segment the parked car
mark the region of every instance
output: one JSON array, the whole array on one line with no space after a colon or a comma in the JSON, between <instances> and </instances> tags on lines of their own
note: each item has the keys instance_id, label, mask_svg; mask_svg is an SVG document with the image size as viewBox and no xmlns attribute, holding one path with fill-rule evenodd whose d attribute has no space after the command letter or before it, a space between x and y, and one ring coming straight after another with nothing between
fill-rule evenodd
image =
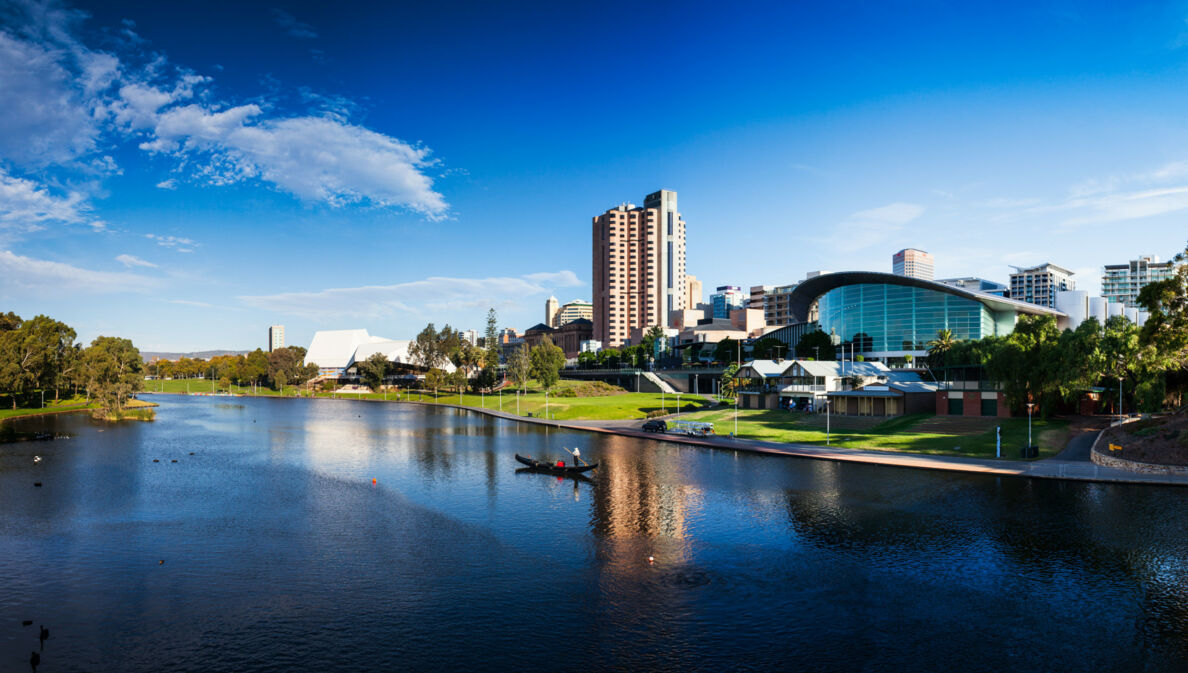
<instances>
[{"instance_id":1,"label":"parked car","mask_svg":"<svg viewBox=\"0 0 1188 673\"><path fill-rule=\"evenodd\" d=\"M663 420L654 419L645 422L642 427L642 430L646 432L658 432L662 433L667 431L667 422Z\"/></svg>"}]
</instances>

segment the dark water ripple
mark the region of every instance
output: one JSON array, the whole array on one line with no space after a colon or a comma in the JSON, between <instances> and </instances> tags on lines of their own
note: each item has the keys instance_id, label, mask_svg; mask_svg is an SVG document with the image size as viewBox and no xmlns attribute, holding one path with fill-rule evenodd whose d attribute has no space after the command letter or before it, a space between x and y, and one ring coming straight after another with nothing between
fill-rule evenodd
<instances>
[{"instance_id":1,"label":"dark water ripple","mask_svg":"<svg viewBox=\"0 0 1188 673\"><path fill-rule=\"evenodd\" d=\"M676 445L539 429L450 410L349 402L249 399L234 401L162 396L157 422L101 426L80 415L22 420L19 431L70 433L71 440L0 445L0 670L26 670L39 622L52 628L43 658L46 671L522 671L713 671L1188 670L1188 490L996 479L706 451ZM514 453L561 456L560 446L577 446L604 466L590 483L515 472Z\"/></svg>"}]
</instances>

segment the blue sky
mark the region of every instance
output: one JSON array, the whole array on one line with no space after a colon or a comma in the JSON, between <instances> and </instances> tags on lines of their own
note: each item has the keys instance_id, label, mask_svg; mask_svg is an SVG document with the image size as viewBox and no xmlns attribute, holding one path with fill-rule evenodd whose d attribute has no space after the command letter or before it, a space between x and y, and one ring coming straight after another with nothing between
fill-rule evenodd
<instances>
[{"instance_id":1,"label":"blue sky","mask_svg":"<svg viewBox=\"0 0 1188 673\"><path fill-rule=\"evenodd\" d=\"M268 324L286 324L289 342L306 346L315 329L366 327L374 334L407 339L427 322L482 329L487 308L495 305L502 325L523 329L541 320L545 297L590 298L590 217L659 188L676 189L688 228L688 267L707 286L793 283L810 270L890 269L890 254L909 245L935 254L938 276L977 275L1005 282L1011 264L1055 263L1077 271L1078 288L1098 290L1101 266L1152 253L1168 258L1188 241L1188 3L1173 3L701 3L636 4L362 3L45 3L21 0L0 5L0 301L23 316L45 313L75 325L84 341L103 333L128 336L145 351L263 347Z\"/></svg>"}]
</instances>

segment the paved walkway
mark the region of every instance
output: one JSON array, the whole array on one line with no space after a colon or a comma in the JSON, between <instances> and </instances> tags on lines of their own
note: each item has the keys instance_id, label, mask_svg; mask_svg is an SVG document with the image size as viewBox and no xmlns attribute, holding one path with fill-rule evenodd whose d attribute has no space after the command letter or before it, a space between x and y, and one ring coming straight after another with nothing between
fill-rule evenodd
<instances>
[{"instance_id":1,"label":"paved walkway","mask_svg":"<svg viewBox=\"0 0 1188 673\"><path fill-rule=\"evenodd\" d=\"M484 414L504 419L562 428L612 434L712 448L855 463L991 475L1098 482L1188 486L1188 476L1140 473L1100 466L1088 460L1088 452L1099 431L1089 431L1075 437L1064 451L1052 458L1034 461L990 459L949 456L935 456L884 451L863 450L729 438L720 436L698 437L649 433L639 430L642 420L580 421L563 421L521 417L510 413L446 404L435 404Z\"/></svg>"}]
</instances>

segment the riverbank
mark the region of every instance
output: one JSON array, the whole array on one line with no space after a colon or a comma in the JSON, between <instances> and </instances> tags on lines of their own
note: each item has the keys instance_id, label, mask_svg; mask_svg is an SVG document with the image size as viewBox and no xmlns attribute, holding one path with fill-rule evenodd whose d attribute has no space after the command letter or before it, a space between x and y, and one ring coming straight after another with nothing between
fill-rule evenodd
<instances>
[{"instance_id":1,"label":"riverbank","mask_svg":"<svg viewBox=\"0 0 1188 673\"><path fill-rule=\"evenodd\" d=\"M10 409L0 410L0 424L12 419L85 411L92 411L98 408L97 403L84 401L81 397L52 403L43 408L29 409L18 408L14 410ZM127 409L146 409L159 406L155 403L137 399L131 399L127 405Z\"/></svg>"},{"instance_id":2,"label":"riverbank","mask_svg":"<svg viewBox=\"0 0 1188 673\"><path fill-rule=\"evenodd\" d=\"M885 451L850 449L731 438L718 436L698 437L649 433L638 429L636 422L631 425L593 422L572 422L525 418L494 411L444 405L506 419L573 430L604 433L718 449L854 463L1000 476L1112 483L1188 486L1188 476L1138 473L1098 465L1086 460L1070 460L1057 457L1034 461L1009 460L904 454ZM1091 430L1071 440L1091 444L1099 434Z\"/></svg>"},{"instance_id":3,"label":"riverbank","mask_svg":"<svg viewBox=\"0 0 1188 673\"><path fill-rule=\"evenodd\" d=\"M1097 431L1084 432L1073 438L1066 450L1055 457L1033 461L1011 460L897 453L890 451L793 444L717 436L699 437L650 433L640 430L640 420L563 420L525 417L493 409L478 408L441 402L419 402L415 400L401 400L406 403L471 412L501 419L571 430L615 435L717 449L841 462L998 476L1113 483L1188 486L1188 476L1134 473L1094 464L1087 459L1062 457L1088 453L1073 445L1086 442L1090 444L1099 436Z\"/></svg>"}]
</instances>

